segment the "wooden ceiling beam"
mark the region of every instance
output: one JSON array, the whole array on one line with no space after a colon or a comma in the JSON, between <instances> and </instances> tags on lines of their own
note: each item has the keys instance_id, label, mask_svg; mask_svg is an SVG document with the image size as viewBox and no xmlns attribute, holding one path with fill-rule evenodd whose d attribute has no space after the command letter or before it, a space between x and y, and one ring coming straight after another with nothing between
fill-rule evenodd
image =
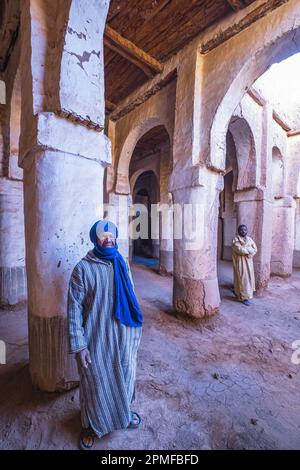
<instances>
[{"instance_id":1,"label":"wooden ceiling beam","mask_svg":"<svg viewBox=\"0 0 300 470\"><path fill-rule=\"evenodd\" d=\"M177 76L177 70L172 70L164 76L158 75L154 78L146 88L141 87L142 92L141 94L134 92L132 94L132 98L130 95L119 103L118 104L116 110L109 117L114 121L116 121L143 103L160 90L164 87L171 83Z\"/></svg>"},{"instance_id":2,"label":"wooden ceiling beam","mask_svg":"<svg viewBox=\"0 0 300 470\"><path fill-rule=\"evenodd\" d=\"M156 74L160 73L164 70L162 64L150 55L138 47L133 43L122 36L116 31L107 25L106 24L104 35L104 45L120 55L136 65L138 67L143 70L146 75L151 78Z\"/></svg>"},{"instance_id":3,"label":"wooden ceiling beam","mask_svg":"<svg viewBox=\"0 0 300 470\"><path fill-rule=\"evenodd\" d=\"M106 99L105 100L105 110L106 108L108 112L111 112L115 110L116 108L116 104L115 104L110 101Z\"/></svg>"},{"instance_id":4,"label":"wooden ceiling beam","mask_svg":"<svg viewBox=\"0 0 300 470\"><path fill-rule=\"evenodd\" d=\"M227 41L241 32L250 26L256 21L264 17L269 13L276 9L282 5L287 3L290 0L269 0L251 11L236 24L229 26L226 30L222 31L218 34L206 42L202 44L201 49L201 54L206 54Z\"/></svg>"},{"instance_id":5,"label":"wooden ceiling beam","mask_svg":"<svg viewBox=\"0 0 300 470\"><path fill-rule=\"evenodd\" d=\"M291 127L283 120L275 110L273 110L273 118L277 123L278 124L287 132L291 131Z\"/></svg>"},{"instance_id":6,"label":"wooden ceiling beam","mask_svg":"<svg viewBox=\"0 0 300 470\"><path fill-rule=\"evenodd\" d=\"M296 136L300 135L300 129L298 130L291 130L287 132L288 137Z\"/></svg>"},{"instance_id":7,"label":"wooden ceiling beam","mask_svg":"<svg viewBox=\"0 0 300 470\"><path fill-rule=\"evenodd\" d=\"M244 9L246 7L248 2L244 0L227 0L227 4L228 2L229 4L234 11L238 11Z\"/></svg>"}]
</instances>

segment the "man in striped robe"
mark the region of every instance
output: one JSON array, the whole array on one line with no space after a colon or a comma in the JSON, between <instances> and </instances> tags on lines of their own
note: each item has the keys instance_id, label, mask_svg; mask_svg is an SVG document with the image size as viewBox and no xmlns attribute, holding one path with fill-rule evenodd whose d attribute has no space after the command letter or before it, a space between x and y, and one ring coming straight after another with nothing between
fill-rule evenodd
<instances>
[{"instance_id":1,"label":"man in striped robe","mask_svg":"<svg viewBox=\"0 0 300 470\"><path fill-rule=\"evenodd\" d=\"M115 430L138 426L141 420L140 416L131 410L131 403L135 394L135 386L137 351L140 343L143 318L134 293L130 269L119 252L116 241L118 232L114 224L107 221L97 221L90 230L90 237L94 247L75 267L71 276L68 295L68 322L70 353L75 353L80 377L80 398L82 429L80 436L80 448L89 449L93 446L95 437L100 437Z\"/></svg>"}]
</instances>

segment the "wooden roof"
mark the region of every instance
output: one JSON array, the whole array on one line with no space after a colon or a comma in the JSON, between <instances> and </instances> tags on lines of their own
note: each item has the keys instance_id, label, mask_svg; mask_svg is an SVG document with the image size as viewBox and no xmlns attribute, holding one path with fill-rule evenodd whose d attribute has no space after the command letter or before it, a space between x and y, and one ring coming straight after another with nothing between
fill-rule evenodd
<instances>
[{"instance_id":1,"label":"wooden roof","mask_svg":"<svg viewBox=\"0 0 300 470\"><path fill-rule=\"evenodd\" d=\"M108 102L108 108L113 109L113 105L118 103L133 91L148 80L152 70L153 74L158 73L157 64L161 64L187 44L190 40L210 26L238 10L254 2L256 0L111 0L107 21L108 29L106 37L115 32L119 35L111 40L109 36L105 42L105 72L106 98ZM135 47L141 53L135 56L134 50L130 53L131 46ZM144 59L149 60L148 64ZM153 69L151 59L153 59Z\"/></svg>"},{"instance_id":2,"label":"wooden roof","mask_svg":"<svg viewBox=\"0 0 300 470\"><path fill-rule=\"evenodd\" d=\"M17 0L10 1L6 0L0 0L0 72L4 71L7 65L9 58L14 46L18 33L20 18L20 10L19 1Z\"/></svg>"},{"instance_id":3,"label":"wooden roof","mask_svg":"<svg viewBox=\"0 0 300 470\"><path fill-rule=\"evenodd\" d=\"M107 113L112 112L121 101L152 77L159 73L163 70L164 62L183 47L196 36L210 26L219 22L224 18L245 7L255 2L255 0L111 0L107 20L104 37L105 88L106 108ZM0 72L4 71L17 38L20 18L19 0L0 0ZM250 12L240 27L240 30L248 26L270 10L276 8L288 0L269 0L255 9L255 15ZM214 38L206 45L205 53L232 35L239 33L239 27L229 28L226 34L221 37Z\"/></svg>"}]
</instances>

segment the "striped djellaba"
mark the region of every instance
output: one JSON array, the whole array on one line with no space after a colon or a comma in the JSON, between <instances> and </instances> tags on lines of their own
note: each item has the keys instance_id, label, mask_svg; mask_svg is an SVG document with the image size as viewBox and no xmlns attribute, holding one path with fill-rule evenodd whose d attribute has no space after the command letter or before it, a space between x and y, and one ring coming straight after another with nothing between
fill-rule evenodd
<instances>
[{"instance_id":1,"label":"striped djellaba","mask_svg":"<svg viewBox=\"0 0 300 470\"><path fill-rule=\"evenodd\" d=\"M131 420L131 403L135 395L135 386L137 353L143 328L125 326L114 318L114 271L112 262L98 259L91 250L75 267L71 276L68 295L68 320L70 353L78 352L85 348L89 349L92 363L86 368L78 364L80 379L80 400L82 425L85 429L90 426L99 437L118 429L127 428Z\"/></svg>"}]
</instances>

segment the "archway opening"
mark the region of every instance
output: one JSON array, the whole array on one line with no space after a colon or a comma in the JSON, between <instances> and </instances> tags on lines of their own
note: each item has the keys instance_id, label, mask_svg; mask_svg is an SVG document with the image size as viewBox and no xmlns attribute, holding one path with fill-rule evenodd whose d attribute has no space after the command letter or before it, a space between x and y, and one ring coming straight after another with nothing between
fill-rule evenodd
<instances>
[{"instance_id":1,"label":"archway opening","mask_svg":"<svg viewBox=\"0 0 300 470\"><path fill-rule=\"evenodd\" d=\"M238 114L243 114L239 107L235 112L230 121L228 128L226 139L226 165L223 190L220 194L219 207L218 230L218 245L217 249L218 269L218 277L219 281L221 298L228 295L228 289L231 289L233 284L232 263L232 240L236 235L238 225L243 224L249 225L249 210L247 198L248 192L255 186L256 176L256 155L255 142L253 134L249 124L244 117L240 117Z\"/></svg>"},{"instance_id":2,"label":"archway opening","mask_svg":"<svg viewBox=\"0 0 300 470\"><path fill-rule=\"evenodd\" d=\"M293 267L299 267L299 229L299 203L300 197L298 184L300 171L299 155L300 147L300 93L296 77L300 69L300 52L273 65L250 86L234 112L227 127L226 146L226 162L224 166L224 190L220 198L218 257L223 262L225 257L229 258L227 249L224 245L226 226L226 199L228 209L229 187L233 188L233 207L237 218L230 223L232 232L241 223L248 225L250 236L254 237L259 251L253 260L258 289L266 287L271 274L286 277L291 275ZM236 152L236 175L233 170L233 185L229 184L228 153L233 138ZM219 155L223 152L224 146L218 143ZM249 141L247 126L250 128L252 136ZM230 99L227 95L224 103Z\"/></svg>"},{"instance_id":3,"label":"archway opening","mask_svg":"<svg viewBox=\"0 0 300 470\"><path fill-rule=\"evenodd\" d=\"M281 153L278 147L273 147L272 152L272 192L274 199L279 198L280 198L283 192L284 175L283 174L284 169L283 158Z\"/></svg>"},{"instance_id":4,"label":"archway opening","mask_svg":"<svg viewBox=\"0 0 300 470\"><path fill-rule=\"evenodd\" d=\"M137 178L133 191L132 197L134 205L142 207L137 207L137 215L140 221L137 227L140 236L132 241L132 262L139 264L143 264L147 266L156 266L159 262L159 245L152 235L153 230L151 216L151 207L153 204L157 204L159 196L159 189L156 176L153 171L146 171Z\"/></svg>"},{"instance_id":5,"label":"archway opening","mask_svg":"<svg viewBox=\"0 0 300 470\"><path fill-rule=\"evenodd\" d=\"M145 214L141 214L138 206L135 214L147 226L138 228L143 235L136 240L130 240L130 258L134 262L141 262L147 266L151 265L156 267L162 273L172 273L173 269L173 220L170 214L172 210L170 203L171 198L168 187L172 161L171 156L171 148L169 135L164 125L158 125L146 132L137 142L131 157L129 167L129 174L130 188L133 204L143 204Z\"/></svg>"}]
</instances>

